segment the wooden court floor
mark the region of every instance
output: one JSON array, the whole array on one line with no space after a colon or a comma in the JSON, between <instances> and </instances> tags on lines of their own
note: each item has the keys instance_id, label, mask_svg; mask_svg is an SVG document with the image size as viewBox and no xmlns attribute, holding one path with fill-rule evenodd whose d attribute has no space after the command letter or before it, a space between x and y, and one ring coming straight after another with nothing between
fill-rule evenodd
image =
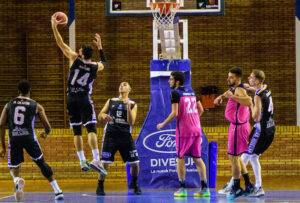
<instances>
[{"instance_id":1,"label":"wooden court floor","mask_svg":"<svg viewBox=\"0 0 300 203\"><path fill-rule=\"evenodd\" d=\"M270 176L268 177L263 177L263 187L265 191L270 191L274 190L279 191L293 191L297 190L300 191L300 176ZM95 192L97 185L97 180L89 179L62 179L57 181L63 192ZM44 180L25 180L26 182L24 189L24 193L36 193L53 192L53 191L48 181ZM106 180L105 185L105 192L126 192L127 190L126 180L122 180L118 182ZM8 196L13 195L14 185L12 180L0 180L0 198ZM220 189L229 181L229 177L217 177L216 190ZM241 184L243 187L243 180ZM300 202L300 196L299 199Z\"/></svg>"}]
</instances>

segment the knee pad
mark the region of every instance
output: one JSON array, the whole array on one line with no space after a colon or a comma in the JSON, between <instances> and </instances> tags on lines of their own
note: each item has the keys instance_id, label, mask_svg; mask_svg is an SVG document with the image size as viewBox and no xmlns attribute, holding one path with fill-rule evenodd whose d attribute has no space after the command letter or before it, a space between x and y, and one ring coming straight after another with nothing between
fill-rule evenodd
<instances>
[{"instance_id":1,"label":"knee pad","mask_svg":"<svg viewBox=\"0 0 300 203\"><path fill-rule=\"evenodd\" d=\"M95 123L91 123L89 124L88 124L85 126L88 132L89 133L93 133L97 134L96 127Z\"/></svg>"},{"instance_id":2,"label":"knee pad","mask_svg":"<svg viewBox=\"0 0 300 203\"><path fill-rule=\"evenodd\" d=\"M41 171L45 178L46 176L47 180L49 178L53 175L53 172L50 166L45 162L43 158L37 161L34 162L37 164Z\"/></svg>"},{"instance_id":3,"label":"knee pad","mask_svg":"<svg viewBox=\"0 0 300 203\"><path fill-rule=\"evenodd\" d=\"M74 136L82 136L82 130L81 125L73 125L72 128L73 128Z\"/></svg>"}]
</instances>

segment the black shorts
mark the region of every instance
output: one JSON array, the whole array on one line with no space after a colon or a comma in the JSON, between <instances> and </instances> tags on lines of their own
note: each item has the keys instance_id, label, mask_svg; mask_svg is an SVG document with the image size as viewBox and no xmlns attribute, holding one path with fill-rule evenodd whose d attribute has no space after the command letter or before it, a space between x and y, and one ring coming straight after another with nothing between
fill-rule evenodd
<instances>
[{"instance_id":1,"label":"black shorts","mask_svg":"<svg viewBox=\"0 0 300 203\"><path fill-rule=\"evenodd\" d=\"M138 153L131 135L130 133L126 133L122 132L122 133L109 132L105 132L105 134L103 138L101 159L103 163L114 163L114 157L116 152L119 151L123 160L126 164L132 164L137 163L139 162Z\"/></svg>"},{"instance_id":2,"label":"black shorts","mask_svg":"<svg viewBox=\"0 0 300 203\"><path fill-rule=\"evenodd\" d=\"M274 138L275 130L275 126L270 128L265 129L262 131L261 132L260 127L253 127L249 137L249 141L248 154L255 154L260 155L268 149L272 142Z\"/></svg>"},{"instance_id":3,"label":"black shorts","mask_svg":"<svg viewBox=\"0 0 300 203\"><path fill-rule=\"evenodd\" d=\"M8 150L8 167L13 168L18 168L23 161L24 163L24 156L23 149L25 149L30 156L33 161L37 161L43 158L43 154L41 150L40 146L37 140L36 141L31 139L19 139L21 140L17 140L9 141Z\"/></svg>"},{"instance_id":4,"label":"black shorts","mask_svg":"<svg viewBox=\"0 0 300 203\"><path fill-rule=\"evenodd\" d=\"M81 125L83 124L84 126L91 123L96 123L96 115L94 110L93 101L91 100L90 99L89 95L85 95L75 96L68 95L67 98L67 109L70 121L70 126L77 125Z\"/></svg>"}]
</instances>

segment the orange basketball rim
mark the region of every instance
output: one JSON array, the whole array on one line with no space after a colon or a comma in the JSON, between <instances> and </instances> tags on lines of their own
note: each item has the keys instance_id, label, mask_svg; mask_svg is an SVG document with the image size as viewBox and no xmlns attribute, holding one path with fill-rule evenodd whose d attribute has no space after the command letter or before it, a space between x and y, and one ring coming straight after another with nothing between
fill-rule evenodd
<instances>
[{"instance_id":1,"label":"orange basketball rim","mask_svg":"<svg viewBox=\"0 0 300 203\"><path fill-rule=\"evenodd\" d=\"M178 9L180 5L180 3L170 2L150 2L150 6L151 6L153 10L158 9L159 9L160 16L161 15L166 15L170 13L170 8L173 9L178 10Z\"/></svg>"}]
</instances>

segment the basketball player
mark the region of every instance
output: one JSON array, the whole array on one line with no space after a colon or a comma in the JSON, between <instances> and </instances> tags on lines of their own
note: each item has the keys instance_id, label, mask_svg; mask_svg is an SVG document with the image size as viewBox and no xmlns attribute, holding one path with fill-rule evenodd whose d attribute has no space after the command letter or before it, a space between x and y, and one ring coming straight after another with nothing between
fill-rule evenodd
<instances>
[{"instance_id":1,"label":"basketball player","mask_svg":"<svg viewBox=\"0 0 300 203\"><path fill-rule=\"evenodd\" d=\"M249 159L254 172L255 178L255 188L249 196L253 197L257 197L264 196L264 191L262 188L261 167L258 159L261 154L268 149L272 142L274 137L275 131L275 126L273 118L273 104L272 99L271 92L267 85L263 83L265 79L265 75L263 71L254 69L248 78L250 86L246 86L247 90L255 93L254 99L254 103L255 104L251 105L252 117L254 120L255 124L250 134L249 141L249 147L248 152L243 154L241 158L247 167ZM231 182L222 189L219 193L225 193L229 190L233 183Z\"/></svg>"},{"instance_id":2,"label":"basketball player","mask_svg":"<svg viewBox=\"0 0 300 203\"><path fill-rule=\"evenodd\" d=\"M69 70L67 93L67 108L70 120L70 125L72 126L74 133L74 143L80 162L81 169L86 172L91 168L106 176L106 172L99 158L99 154L96 130L96 115L95 115L93 103L90 98L90 94L92 93L92 86L98 71L102 71L105 67L106 61L102 48L101 39L99 34L96 34L94 42L99 50L101 58L101 62L92 62L91 58L93 54L93 48L84 44L79 50L79 54L75 52L67 45L64 42L56 26L61 22L56 20L56 14L54 14L51 20L52 24L52 28L57 44L64 54L73 63ZM81 125L85 126L88 132L88 142L93 154L93 160L89 165L85 157L83 149L82 132Z\"/></svg>"},{"instance_id":3,"label":"basketball player","mask_svg":"<svg viewBox=\"0 0 300 203\"><path fill-rule=\"evenodd\" d=\"M103 120L107 122L105 128L105 135L103 136L102 153L101 159L104 164L105 169L107 169L109 164L114 163L114 156L117 151L119 151L124 162L130 165L130 170L132 178L130 183L130 187L134 189L134 194L141 195L141 190L137 184L137 180L139 172L139 160L137 151L133 140L131 134L132 126L135 122L137 113L137 104L132 100L128 98L131 88L128 82L122 82L119 87L119 97L113 98L108 100L105 105L102 109L98 116L98 120ZM98 186L96 192L97 195L101 196L105 195L104 188L104 182L105 176L99 174Z\"/></svg>"},{"instance_id":4,"label":"basketball player","mask_svg":"<svg viewBox=\"0 0 300 203\"><path fill-rule=\"evenodd\" d=\"M6 104L2 112L0 120L0 135L2 144L0 150L0 155L3 159L6 153L5 138L5 127L7 123L9 129L8 148L8 166L15 185L15 192L14 194L16 201L21 201L24 195L23 188L25 184L25 180L19 176L20 166L22 162L24 162L23 150L24 148L40 169L45 178L49 181L55 192L55 200L60 200L65 199L62 192L53 176L53 172L50 166L45 162L36 134L35 135L34 123L36 115L38 116L44 125L45 131L38 133L40 137L45 139L50 132L51 128L44 110L43 106L30 98L30 85L28 81L20 81L18 84L19 96Z\"/></svg>"},{"instance_id":5,"label":"basketball player","mask_svg":"<svg viewBox=\"0 0 300 203\"><path fill-rule=\"evenodd\" d=\"M172 71L169 81L170 87L175 90L171 92L171 96L172 110L168 117L161 123L156 126L158 130L162 129L166 124L170 122L176 117L176 137L175 141L176 145L177 161L177 172L180 184L180 189L174 193L175 197L187 197L187 191L185 187L185 179L186 173L185 160L185 156L188 155L192 156L197 168L201 181L201 188L198 192L194 193L195 197L210 197L210 192L207 186L206 170L206 166L201 158L201 136L202 134L200 121L199 116L201 116L203 112L203 108L201 102L197 100L195 92L191 89L186 88L183 86L185 78L183 73L178 71Z\"/></svg>"},{"instance_id":6,"label":"basketball player","mask_svg":"<svg viewBox=\"0 0 300 203\"><path fill-rule=\"evenodd\" d=\"M244 163L241 159L239 155L248 151L248 141L250 129L249 118L250 117L249 108L252 104L251 97L247 96L246 90L243 83L241 83L242 75L242 70L237 67L230 69L228 74L227 83L231 88L223 94L216 98L214 102L215 105L220 105L224 99L228 99L228 101L225 112L225 117L230 123L228 139L228 149L229 159L231 163L232 167L232 176L234 179L234 183L229 194L227 194L227 199L233 199L242 195L246 196L254 190L254 186L250 181L248 173ZM241 173L244 178L245 182L245 192L240 186L240 177Z\"/></svg>"}]
</instances>

